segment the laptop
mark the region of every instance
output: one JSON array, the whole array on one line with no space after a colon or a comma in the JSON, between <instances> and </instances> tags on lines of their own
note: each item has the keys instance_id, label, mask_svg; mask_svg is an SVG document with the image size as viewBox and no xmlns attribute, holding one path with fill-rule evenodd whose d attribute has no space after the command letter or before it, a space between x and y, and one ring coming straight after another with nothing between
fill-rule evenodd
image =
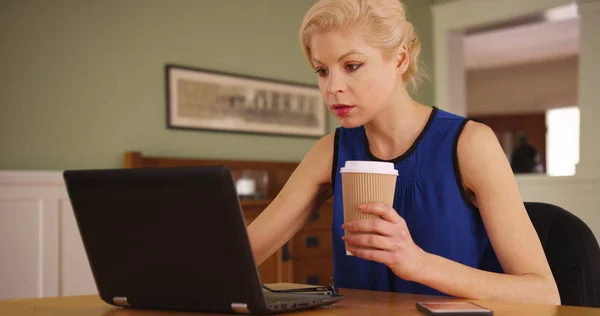
<instances>
[{"instance_id":1,"label":"laptop","mask_svg":"<svg viewBox=\"0 0 600 316\"><path fill-rule=\"evenodd\" d=\"M222 166L86 170L68 170L63 173L72 207L100 298L108 304L132 308L229 313L278 313L334 304L344 297L335 294L273 293L265 290L262 286L252 253L241 207L230 170Z\"/></svg>"}]
</instances>

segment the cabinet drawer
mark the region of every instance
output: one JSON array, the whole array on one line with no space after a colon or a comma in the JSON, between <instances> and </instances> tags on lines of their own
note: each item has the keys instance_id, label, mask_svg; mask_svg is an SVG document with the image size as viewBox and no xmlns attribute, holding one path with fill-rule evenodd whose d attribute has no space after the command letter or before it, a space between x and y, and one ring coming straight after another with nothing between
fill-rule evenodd
<instances>
[{"instance_id":1,"label":"cabinet drawer","mask_svg":"<svg viewBox=\"0 0 600 316\"><path fill-rule=\"evenodd\" d=\"M326 256L332 254L332 249L331 230L301 230L294 238L293 258L307 258L317 256Z\"/></svg>"},{"instance_id":2,"label":"cabinet drawer","mask_svg":"<svg viewBox=\"0 0 600 316\"><path fill-rule=\"evenodd\" d=\"M330 203L327 203L324 205L310 217L304 228L305 229L331 229L333 212L332 207L334 206Z\"/></svg>"},{"instance_id":3,"label":"cabinet drawer","mask_svg":"<svg viewBox=\"0 0 600 316\"><path fill-rule=\"evenodd\" d=\"M294 282L298 283L320 285L329 285L329 281L333 274L332 256L324 256L320 257L297 259L294 260Z\"/></svg>"}]
</instances>

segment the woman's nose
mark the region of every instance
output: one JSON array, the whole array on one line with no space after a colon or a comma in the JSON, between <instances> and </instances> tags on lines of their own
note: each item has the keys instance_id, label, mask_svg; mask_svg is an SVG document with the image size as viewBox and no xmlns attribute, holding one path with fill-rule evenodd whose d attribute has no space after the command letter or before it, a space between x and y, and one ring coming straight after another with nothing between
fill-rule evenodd
<instances>
[{"instance_id":1,"label":"woman's nose","mask_svg":"<svg viewBox=\"0 0 600 316\"><path fill-rule=\"evenodd\" d=\"M338 94L344 92L347 88L342 76L331 73L328 79L328 83L327 87L328 93L333 94Z\"/></svg>"}]
</instances>

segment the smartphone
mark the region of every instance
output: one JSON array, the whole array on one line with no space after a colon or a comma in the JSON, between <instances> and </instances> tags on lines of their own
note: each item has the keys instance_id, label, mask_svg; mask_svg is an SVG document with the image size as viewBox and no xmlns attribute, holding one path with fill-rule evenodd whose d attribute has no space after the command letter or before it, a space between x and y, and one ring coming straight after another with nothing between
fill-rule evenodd
<instances>
[{"instance_id":1,"label":"smartphone","mask_svg":"<svg viewBox=\"0 0 600 316\"><path fill-rule=\"evenodd\" d=\"M479 305L469 302L417 302L416 306L419 311L423 312L428 315L468 315L473 316L486 315L493 315L493 311Z\"/></svg>"}]
</instances>

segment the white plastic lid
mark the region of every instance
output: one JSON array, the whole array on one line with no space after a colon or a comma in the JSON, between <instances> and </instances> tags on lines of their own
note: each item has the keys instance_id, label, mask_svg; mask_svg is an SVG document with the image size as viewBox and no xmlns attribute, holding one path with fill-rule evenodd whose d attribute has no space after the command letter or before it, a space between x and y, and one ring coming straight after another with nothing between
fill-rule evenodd
<instances>
[{"instance_id":1,"label":"white plastic lid","mask_svg":"<svg viewBox=\"0 0 600 316\"><path fill-rule=\"evenodd\" d=\"M381 174L398 175L398 172L395 168L394 164L390 162L366 161L346 161L345 166L341 168L340 173L372 173Z\"/></svg>"}]
</instances>

